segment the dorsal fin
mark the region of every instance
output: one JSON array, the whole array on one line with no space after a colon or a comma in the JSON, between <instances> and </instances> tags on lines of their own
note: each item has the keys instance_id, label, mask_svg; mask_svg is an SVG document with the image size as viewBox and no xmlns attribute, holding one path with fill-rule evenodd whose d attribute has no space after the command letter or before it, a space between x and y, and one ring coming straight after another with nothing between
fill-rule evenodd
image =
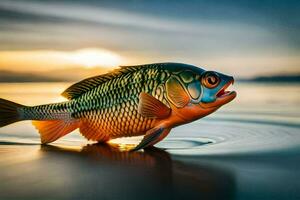
<instances>
[{"instance_id":1,"label":"dorsal fin","mask_svg":"<svg viewBox=\"0 0 300 200\"><path fill-rule=\"evenodd\" d=\"M88 78L76 83L72 85L64 91L61 95L66 98L70 100L78 97L96 87L120 75L135 71L146 65L138 65L136 66L121 66L118 68L110 72L100 75Z\"/></svg>"}]
</instances>

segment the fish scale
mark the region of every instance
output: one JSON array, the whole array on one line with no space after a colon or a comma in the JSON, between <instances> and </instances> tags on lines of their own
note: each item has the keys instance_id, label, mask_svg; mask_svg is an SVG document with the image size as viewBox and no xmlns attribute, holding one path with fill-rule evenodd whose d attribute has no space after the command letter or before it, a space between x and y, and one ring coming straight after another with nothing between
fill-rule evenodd
<instances>
[{"instance_id":1,"label":"fish scale","mask_svg":"<svg viewBox=\"0 0 300 200\"><path fill-rule=\"evenodd\" d=\"M162 100L163 98L160 91L156 89L160 83L165 80L162 78L167 78L166 73L161 76L158 74L160 73L158 69L148 69L146 74L144 69L138 71L132 72L106 82L100 85L96 88L86 93L74 101L73 106L74 111L71 115L75 118L83 118L92 123L95 128L104 132L110 133L111 138L119 137L120 133L123 136L130 136L137 135L151 128L152 123L155 119L149 119L144 117L137 112L138 108L139 96L140 92L147 92L151 91L152 95L157 97ZM100 112L95 112L96 109ZM95 117L101 115L99 118ZM153 66L156 68L159 66Z\"/></svg>"}]
</instances>

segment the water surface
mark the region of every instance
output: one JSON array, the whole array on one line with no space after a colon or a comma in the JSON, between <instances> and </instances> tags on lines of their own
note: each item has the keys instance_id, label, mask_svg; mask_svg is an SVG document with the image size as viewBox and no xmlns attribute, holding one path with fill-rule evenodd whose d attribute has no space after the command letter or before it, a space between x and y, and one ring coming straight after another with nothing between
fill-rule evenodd
<instances>
[{"instance_id":1,"label":"water surface","mask_svg":"<svg viewBox=\"0 0 300 200\"><path fill-rule=\"evenodd\" d=\"M91 144L81 137L77 131L59 140L52 145L40 146L38 134L29 122L20 122L0 129L0 199L119 199L230 199L300 199L300 163L300 89L299 84L262 84L236 83L235 88L238 93L237 99L206 118L174 129L166 139L153 148L143 152L122 152L117 149L107 145ZM65 83L27 83L25 84L0 84L0 98L6 98L27 105L64 101L59 95L69 84Z\"/></svg>"}]
</instances>

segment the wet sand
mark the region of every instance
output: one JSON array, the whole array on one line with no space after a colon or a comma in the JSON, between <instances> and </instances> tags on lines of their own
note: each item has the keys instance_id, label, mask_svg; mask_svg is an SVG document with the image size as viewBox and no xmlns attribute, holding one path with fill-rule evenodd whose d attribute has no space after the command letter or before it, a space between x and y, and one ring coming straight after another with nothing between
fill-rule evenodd
<instances>
[{"instance_id":1,"label":"wet sand","mask_svg":"<svg viewBox=\"0 0 300 200\"><path fill-rule=\"evenodd\" d=\"M300 199L300 134L299 85L293 86L250 84L241 84L237 89L239 95L237 101L221 109L216 113L202 120L174 129L170 135L155 148L148 149L144 151L129 153L112 146L100 144L91 144L85 141L76 131L51 145L40 145L38 135L29 122L22 122L0 129L0 199ZM44 94L39 94L44 91L36 85L29 84L19 91L17 85L0 85L0 98L7 98L26 104L56 101L63 84L47 84L49 90ZM286 92L285 96L278 96L278 93Z\"/></svg>"}]
</instances>

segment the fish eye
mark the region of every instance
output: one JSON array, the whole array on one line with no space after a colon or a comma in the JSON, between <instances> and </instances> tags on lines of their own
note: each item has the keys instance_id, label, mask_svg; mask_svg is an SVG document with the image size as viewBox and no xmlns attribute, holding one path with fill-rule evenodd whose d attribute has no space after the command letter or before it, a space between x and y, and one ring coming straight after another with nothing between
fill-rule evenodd
<instances>
[{"instance_id":1,"label":"fish eye","mask_svg":"<svg viewBox=\"0 0 300 200\"><path fill-rule=\"evenodd\" d=\"M208 72L205 74L204 75L202 79L202 83L205 87L209 88L213 88L217 87L220 82L220 78L219 77L216 73L212 72Z\"/></svg>"}]
</instances>

